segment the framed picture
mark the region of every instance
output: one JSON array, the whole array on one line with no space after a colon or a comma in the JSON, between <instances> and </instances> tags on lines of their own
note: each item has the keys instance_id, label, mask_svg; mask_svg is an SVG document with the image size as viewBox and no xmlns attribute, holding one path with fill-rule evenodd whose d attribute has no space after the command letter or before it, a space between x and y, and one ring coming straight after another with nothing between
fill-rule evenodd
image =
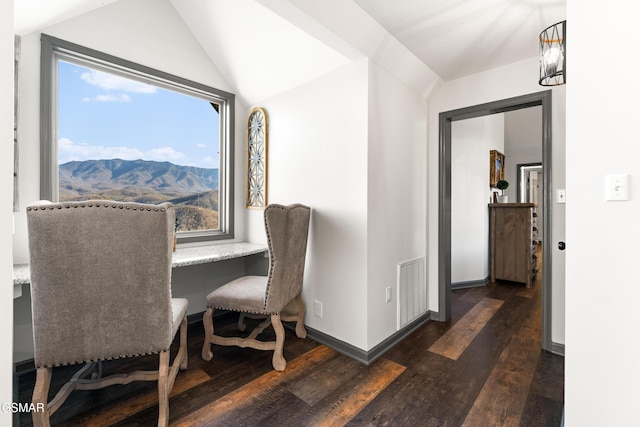
<instances>
[{"instance_id":1,"label":"framed picture","mask_svg":"<svg viewBox=\"0 0 640 427\"><path fill-rule=\"evenodd\" d=\"M504 180L504 166L505 164L504 155L496 150L490 150L490 187L496 187L498 181Z\"/></svg>"}]
</instances>

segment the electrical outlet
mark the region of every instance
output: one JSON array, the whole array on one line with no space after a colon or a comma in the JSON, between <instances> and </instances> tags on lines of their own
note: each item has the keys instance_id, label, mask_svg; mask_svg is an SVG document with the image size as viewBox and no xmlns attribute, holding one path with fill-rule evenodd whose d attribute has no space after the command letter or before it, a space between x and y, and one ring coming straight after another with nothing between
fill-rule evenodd
<instances>
[{"instance_id":1,"label":"electrical outlet","mask_svg":"<svg viewBox=\"0 0 640 427\"><path fill-rule=\"evenodd\" d=\"M317 317L322 318L323 316L323 309L322 302L318 301L319 300L314 300L314 315Z\"/></svg>"},{"instance_id":2,"label":"electrical outlet","mask_svg":"<svg viewBox=\"0 0 640 427\"><path fill-rule=\"evenodd\" d=\"M386 296L385 300L387 304L388 303L392 301L392 288L390 287L386 287Z\"/></svg>"}]
</instances>

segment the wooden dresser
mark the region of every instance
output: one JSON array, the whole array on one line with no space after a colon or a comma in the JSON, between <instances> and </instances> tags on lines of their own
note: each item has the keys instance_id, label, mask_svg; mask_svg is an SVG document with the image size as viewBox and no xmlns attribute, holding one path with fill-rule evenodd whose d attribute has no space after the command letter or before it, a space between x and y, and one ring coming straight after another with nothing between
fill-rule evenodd
<instances>
[{"instance_id":1,"label":"wooden dresser","mask_svg":"<svg viewBox=\"0 0 640 427\"><path fill-rule=\"evenodd\" d=\"M535 220L536 215L534 203L495 203L489 205L489 218L490 224L489 235L490 281L504 280L524 283L529 288L537 273L537 248Z\"/></svg>"}]
</instances>

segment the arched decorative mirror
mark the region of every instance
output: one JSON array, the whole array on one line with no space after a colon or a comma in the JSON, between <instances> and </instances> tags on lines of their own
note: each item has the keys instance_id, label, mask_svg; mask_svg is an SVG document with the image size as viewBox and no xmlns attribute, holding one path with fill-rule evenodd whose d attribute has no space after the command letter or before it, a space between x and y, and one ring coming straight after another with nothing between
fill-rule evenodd
<instances>
[{"instance_id":1,"label":"arched decorative mirror","mask_svg":"<svg viewBox=\"0 0 640 427\"><path fill-rule=\"evenodd\" d=\"M267 116L264 109L256 107L250 111L247 122L247 159L246 178L247 182L246 201L247 208L264 208L267 203L267 154L268 132Z\"/></svg>"}]
</instances>

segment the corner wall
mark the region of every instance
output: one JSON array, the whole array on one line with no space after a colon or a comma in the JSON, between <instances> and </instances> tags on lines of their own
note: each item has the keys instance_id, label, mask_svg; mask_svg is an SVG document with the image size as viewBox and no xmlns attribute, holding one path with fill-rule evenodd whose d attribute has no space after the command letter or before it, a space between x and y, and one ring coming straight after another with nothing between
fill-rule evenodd
<instances>
[{"instance_id":1,"label":"corner wall","mask_svg":"<svg viewBox=\"0 0 640 427\"><path fill-rule=\"evenodd\" d=\"M306 322L308 326L345 343L367 351L395 333L397 313L396 276L398 263L426 256L426 106L423 98L373 62L364 59L302 86L267 100L261 104L269 116L268 189L269 202L284 203L303 202L313 207L304 294L307 309ZM250 241L265 242L262 210L249 210L247 214L247 235ZM314 315L314 300L323 303L323 319ZM386 287L392 287L392 302L385 302Z\"/></svg>"},{"instance_id":2,"label":"corner wall","mask_svg":"<svg viewBox=\"0 0 640 427\"><path fill-rule=\"evenodd\" d=\"M371 349L397 331L398 299L396 283L398 264L426 256L426 234L427 216L426 212L427 170L427 114L426 101L419 94L402 83L390 73L371 61L369 71L367 197L367 310L367 350ZM387 303L385 298L387 286L392 289L392 300ZM426 299L420 302L420 306L427 307L426 290L422 292Z\"/></svg>"},{"instance_id":3,"label":"corner wall","mask_svg":"<svg viewBox=\"0 0 640 427\"><path fill-rule=\"evenodd\" d=\"M312 209L303 294L307 308L306 325L323 333L362 349L367 349L367 270L366 266L367 232L367 86L368 61L361 60L299 87L266 100L260 106L266 110L269 124L268 147L268 203L303 203L309 205ZM262 210L247 210L246 236L252 242L266 242ZM323 318L314 315L314 300L323 304Z\"/></svg>"}]
</instances>

